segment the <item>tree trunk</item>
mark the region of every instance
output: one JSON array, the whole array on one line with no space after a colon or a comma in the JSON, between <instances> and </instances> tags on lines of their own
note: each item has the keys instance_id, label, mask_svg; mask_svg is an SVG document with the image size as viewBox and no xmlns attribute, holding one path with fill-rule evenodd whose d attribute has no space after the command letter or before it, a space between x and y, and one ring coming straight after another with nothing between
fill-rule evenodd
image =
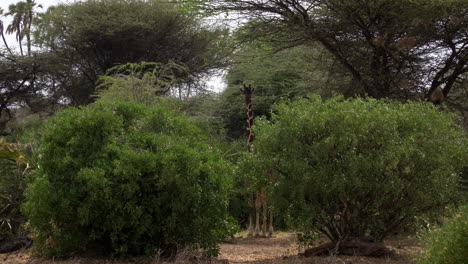
<instances>
[{"instance_id":1,"label":"tree trunk","mask_svg":"<svg viewBox=\"0 0 468 264\"><path fill-rule=\"evenodd\" d=\"M272 237L273 237L274 230L273 225L273 213L271 209L269 211L269 235L267 236Z\"/></svg>"},{"instance_id":2,"label":"tree trunk","mask_svg":"<svg viewBox=\"0 0 468 264\"><path fill-rule=\"evenodd\" d=\"M260 235L260 206L261 206L259 198L259 193L257 193L257 196L255 202L256 215L255 232L255 237L259 237Z\"/></svg>"},{"instance_id":3,"label":"tree trunk","mask_svg":"<svg viewBox=\"0 0 468 264\"><path fill-rule=\"evenodd\" d=\"M31 27L33 19L33 17L32 8L29 13L28 29L27 36L27 48L28 56L31 56Z\"/></svg>"},{"instance_id":4,"label":"tree trunk","mask_svg":"<svg viewBox=\"0 0 468 264\"><path fill-rule=\"evenodd\" d=\"M22 56L24 56L22 44L22 40L23 38L21 34L22 34L20 28L17 28L17 38L20 50L21 57Z\"/></svg>"},{"instance_id":5,"label":"tree trunk","mask_svg":"<svg viewBox=\"0 0 468 264\"><path fill-rule=\"evenodd\" d=\"M266 198L264 194L264 190L262 190L262 205L263 209L262 220L262 237L266 237L267 227L268 210L267 205Z\"/></svg>"},{"instance_id":6,"label":"tree trunk","mask_svg":"<svg viewBox=\"0 0 468 264\"><path fill-rule=\"evenodd\" d=\"M253 218L252 213L249 213L249 218L248 216L249 220L248 218L249 222L249 226L248 231L249 229L248 237L250 237L248 238L253 237L254 233Z\"/></svg>"},{"instance_id":7,"label":"tree trunk","mask_svg":"<svg viewBox=\"0 0 468 264\"><path fill-rule=\"evenodd\" d=\"M8 43L7 42L3 33L2 31L0 34L1 34L4 44L7 50L10 54L10 55L14 55L13 54L10 48L9 47Z\"/></svg>"}]
</instances>

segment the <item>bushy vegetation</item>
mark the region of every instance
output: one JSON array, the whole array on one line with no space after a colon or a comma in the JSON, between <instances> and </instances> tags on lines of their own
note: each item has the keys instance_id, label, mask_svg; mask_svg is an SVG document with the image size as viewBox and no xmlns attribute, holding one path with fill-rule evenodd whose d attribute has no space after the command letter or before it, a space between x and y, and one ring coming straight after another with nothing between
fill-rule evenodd
<instances>
[{"instance_id":1,"label":"bushy vegetation","mask_svg":"<svg viewBox=\"0 0 468 264\"><path fill-rule=\"evenodd\" d=\"M23 145L8 143L2 138L0 138L0 241L21 237L25 236L25 230L23 225L26 223L26 219L20 210L20 206L24 202L24 198L23 194L29 181L28 177L31 166L25 157L25 155L22 150Z\"/></svg>"},{"instance_id":2,"label":"bushy vegetation","mask_svg":"<svg viewBox=\"0 0 468 264\"><path fill-rule=\"evenodd\" d=\"M129 63L113 67L108 70L105 76L101 76L99 81L98 90L96 96L102 100L115 100L134 101L149 106L154 105L161 101L161 95L167 94L173 88L181 81L177 76L188 74L188 69L181 65L171 62L167 64L143 62L138 63Z\"/></svg>"},{"instance_id":3,"label":"bushy vegetation","mask_svg":"<svg viewBox=\"0 0 468 264\"><path fill-rule=\"evenodd\" d=\"M146 61L166 64L172 62L186 66L187 71L180 71L177 77L187 83L196 81L214 68L219 67L225 63L225 52L222 47L226 46L226 41L219 38L225 34L224 29L212 27L203 22L198 18L188 12L181 12L176 2L156 0L143 1L135 0L96 0L58 5L41 14L36 22L35 41L44 47L50 49L52 53L74 69L78 68L78 72L91 80L78 86L74 86L71 90L72 99L86 99L79 104L89 103L89 95L94 92L94 85L100 75L116 65ZM75 78L83 79L75 73Z\"/></svg>"},{"instance_id":4,"label":"bushy vegetation","mask_svg":"<svg viewBox=\"0 0 468 264\"><path fill-rule=\"evenodd\" d=\"M45 256L67 256L85 249L92 245L102 245L104 253L119 254L153 254L157 248L172 254L176 249L189 246L198 246L208 250L208 254L217 254L217 241L228 234L227 199L232 167L222 159L218 151L207 145L198 128L190 124L185 117L166 107L148 107L131 102L108 103L100 102L81 109L71 108L58 113L48 124L44 130L38 155L39 166L33 182L27 192L27 202L24 207L34 234L35 248Z\"/></svg>"},{"instance_id":5,"label":"bushy vegetation","mask_svg":"<svg viewBox=\"0 0 468 264\"><path fill-rule=\"evenodd\" d=\"M360 238L367 237L375 241L381 241L389 235L414 224L415 217L441 214L446 206L457 201L460 174L468 159L468 142L463 130L454 124L453 116L438 109L429 104L412 102L403 104L369 99L346 100L339 98L323 101L319 96L276 105L271 121L264 119L258 121L255 130L257 136L254 146L254 155L244 161L247 171L257 170L256 177L271 184L271 193L276 211L287 215L295 227L305 232L321 232L335 242L352 237Z\"/></svg>"},{"instance_id":6,"label":"bushy vegetation","mask_svg":"<svg viewBox=\"0 0 468 264\"><path fill-rule=\"evenodd\" d=\"M434 230L433 232L428 235L426 245L427 248L423 255L418 262L418 264L465 264L468 260L468 206L464 205L460 211L454 218L447 221L442 228Z\"/></svg>"},{"instance_id":7,"label":"bushy vegetation","mask_svg":"<svg viewBox=\"0 0 468 264\"><path fill-rule=\"evenodd\" d=\"M360 1L323 0L305 1L186 0L84 0L41 7L35 0L22 0L8 6L0 5L0 133L7 141L0 140L0 253L6 240L12 250L30 242L30 226L37 252L45 256L70 256L90 249L111 255L133 255L152 254L158 249L169 255L183 247L204 248L209 255L217 254L219 239L232 235L242 226L258 225L273 208L275 228L292 227L299 231L298 242L308 248L321 233L332 239L324 254L339 253L344 244L367 244L387 251L381 240L398 231L410 233L432 221L444 219L446 210L467 202L468 176L468 139L448 112L456 113L460 124L468 128L466 36L466 0L382 0ZM423 261L437 261L457 248L443 232L436 232ZM256 138L253 148L246 146L246 105L253 114ZM227 88L220 93L208 91L208 77L224 72ZM310 92L327 99L339 94L347 98L373 97L357 100L338 98L326 101L317 97L282 103L297 98L307 98ZM460 226L449 221L448 234ZM235 30L230 30L233 20L240 22ZM13 244L18 237L26 242Z\"/></svg>"}]
</instances>

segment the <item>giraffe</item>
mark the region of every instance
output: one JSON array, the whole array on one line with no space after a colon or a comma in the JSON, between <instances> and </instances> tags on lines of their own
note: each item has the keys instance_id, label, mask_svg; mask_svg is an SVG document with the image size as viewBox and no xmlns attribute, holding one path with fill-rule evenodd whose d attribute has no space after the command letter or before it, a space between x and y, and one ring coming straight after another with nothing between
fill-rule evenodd
<instances>
[{"instance_id":1,"label":"giraffe","mask_svg":"<svg viewBox=\"0 0 468 264\"><path fill-rule=\"evenodd\" d=\"M255 136L252 129L254 117L253 112L252 101L252 97L254 90L251 86L252 85L246 86L244 83L244 87L240 89L241 92L244 96L245 101L245 105L247 109L247 151L250 152L252 151L252 145ZM249 212L249 230L248 237L254 237L253 217L251 212ZM252 193L249 201L250 206L257 208L257 200Z\"/></svg>"},{"instance_id":2,"label":"giraffe","mask_svg":"<svg viewBox=\"0 0 468 264\"><path fill-rule=\"evenodd\" d=\"M255 138L255 135L252 129L254 120L253 108L252 103L252 96L255 89L250 86L252 85L246 86L244 83L244 87L240 89L244 96L246 109L247 109L247 129L246 127L247 133L247 147L249 152L253 151L252 150L252 144Z\"/></svg>"},{"instance_id":3,"label":"giraffe","mask_svg":"<svg viewBox=\"0 0 468 264\"><path fill-rule=\"evenodd\" d=\"M267 198L265 192L265 188L261 188L254 197L253 193L249 200L250 204L255 207L255 231L253 225L253 218L252 213L249 213L249 230L248 237L253 237L255 232L255 237L266 237L267 227L267 218L269 217L270 222L268 227L269 237L272 237L273 233L273 216L272 211L268 209L267 204ZM251 85L244 85L240 90L244 96L246 109L247 109L247 148L248 152L252 152L252 145L255 138L255 135L252 128L253 126L254 118L252 102L252 97L254 90ZM260 235L260 209L263 208L262 223L262 235Z\"/></svg>"}]
</instances>

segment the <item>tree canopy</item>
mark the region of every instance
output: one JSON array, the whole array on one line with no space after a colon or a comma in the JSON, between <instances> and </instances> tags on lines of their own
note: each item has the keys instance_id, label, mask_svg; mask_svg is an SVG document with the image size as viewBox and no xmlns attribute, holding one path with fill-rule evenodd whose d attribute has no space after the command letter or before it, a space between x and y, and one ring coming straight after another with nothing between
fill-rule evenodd
<instances>
[{"instance_id":1,"label":"tree canopy","mask_svg":"<svg viewBox=\"0 0 468 264\"><path fill-rule=\"evenodd\" d=\"M0 130L3 130L7 123L14 115L11 108L28 107L34 110L46 110L55 109L60 105L82 105L92 102L99 76L106 74L107 70L120 64L147 62L151 63L180 65L185 70L175 71L177 81L157 95L177 95L183 99L206 90L204 85L205 77L215 70L226 65L227 60L226 47L229 37L224 38L228 32L221 27L213 26L192 14L180 9L176 3L157 0L145 1L130 0L124 1L113 0L107 1L83 1L53 6L43 13L37 13L38 7L34 1L28 0L11 5L8 10L1 10L0 15L12 17L11 23L6 24L0 19L0 27L4 50L0 49ZM20 50L19 54L5 38L5 34L16 34L17 45ZM27 52L23 52L23 45L27 45Z\"/></svg>"},{"instance_id":2,"label":"tree canopy","mask_svg":"<svg viewBox=\"0 0 468 264\"><path fill-rule=\"evenodd\" d=\"M267 231L267 218L282 228L297 229L300 246L308 246L321 233L332 242L304 254L357 253L387 254L382 239L395 232L413 232L419 223L436 223L451 207L467 201L459 193L465 190L468 173L467 135L454 123L463 123L468 130L468 11L465 0L85 0L63 2L40 11L39 0L18 0L13 4L0 10L0 137L0 153L0 204L0 253L5 250L3 237L16 237L26 245L34 235L34 247L40 255L67 256L100 246L98 252L111 255L170 254L183 247L206 249L211 256L217 253L219 240L235 234L240 226L249 225L249 236L253 235L254 210L257 236ZM215 78L223 74L228 87L223 91L209 91ZM446 252L436 242L433 253ZM9 248L21 247L16 241Z\"/></svg>"},{"instance_id":3,"label":"tree canopy","mask_svg":"<svg viewBox=\"0 0 468 264\"><path fill-rule=\"evenodd\" d=\"M239 89L245 84L252 85L255 89L252 99L254 116L269 116L273 104L281 100L303 97L312 92L329 98L334 93L352 95L351 79L338 63L324 50L320 46L304 45L282 50L278 48L276 44L262 41L250 41L245 43L231 56L232 62L226 75L227 87L220 95L220 106L215 113L222 118L229 137L237 138L245 134L245 113L242 94ZM237 31L238 35L243 34L243 27Z\"/></svg>"},{"instance_id":4,"label":"tree canopy","mask_svg":"<svg viewBox=\"0 0 468 264\"><path fill-rule=\"evenodd\" d=\"M130 62L136 63L144 61L148 62L165 63L173 62L184 65L189 69L188 74L177 77L184 77L187 83L194 82L214 69L224 66L225 58L222 52L223 42L219 37L225 33L224 29L210 27L194 16L187 13L180 12L175 3L157 0L145 1L137 1L133 0L123 1L112 0L110 1L90 1L59 5L52 7L38 19L37 26L35 33L36 42L51 52L64 59L86 77L90 86L94 86L99 76L105 73L109 68ZM90 98L83 98L85 103Z\"/></svg>"},{"instance_id":5,"label":"tree canopy","mask_svg":"<svg viewBox=\"0 0 468 264\"><path fill-rule=\"evenodd\" d=\"M254 22L249 24L252 38L260 38L289 47L306 43L319 43L334 56L353 78L356 88L355 94L365 94L377 98L387 97L409 99L429 97L437 89L441 89L446 97L458 83L466 82L467 62L467 14L465 1L461 0L418 0L414 1L404 0L389 1L385 0L354 1L336 0L278 1L236 0L211 1L211 10L222 12L238 12Z\"/></svg>"}]
</instances>

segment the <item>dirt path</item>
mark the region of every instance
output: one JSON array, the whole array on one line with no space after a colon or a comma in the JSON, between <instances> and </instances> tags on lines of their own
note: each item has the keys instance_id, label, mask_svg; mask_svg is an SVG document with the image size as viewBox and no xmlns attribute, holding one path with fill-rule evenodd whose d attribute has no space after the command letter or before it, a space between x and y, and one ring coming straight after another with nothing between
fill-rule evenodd
<instances>
[{"instance_id":1,"label":"dirt path","mask_svg":"<svg viewBox=\"0 0 468 264\"><path fill-rule=\"evenodd\" d=\"M243 264L330 264L413 264L413 259L419 254L420 248L419 244L413 239L391 240L386 242L387 246L395 252L395 256L384 258L375 258L347 256L339 257L322 257L304 258L298 256L298 249L296 245L295 235L291 233L279 233L274 238L266 239L261 238L255 239L251 239L241 238L236 240L235 243L224 243L220 245L221 249L220 256L217 258L226 260L230 263Z\"/></svg>"},{"instance_id":2,"label":"dirt path","mask_svg":"<svg viewBox=\"0 0 468 264\"><path fill-rule=\"evenodd\" d=\"M296 240L294 235L290 233L278 233L272 238L254 238L250 239L244 238L237 239L232 243L224 243L220 245L220 256L217 258L227 260L231 263L238 263L255 262L269 260L281 259L285 257L297 255L298 251L296 245Z\"/></svg>"},{"instance_id":3,"label":"dirt path","mask_svg":"<svg viewBox=\"0 0 468 264\"><path fill-rule=\"evenodd\" d=\"M196 261L192 261L182 257L171 264L225 264L229 263L238 264L414 264L413 259L419 254L420 248L416 240L412 239L404 239L387 241L387 246L396 252L395 256L384 258L348 257L322 257L304 258L297 256L298 252L295 241L296 241L294 234L290 233L277 233L275 237L266 239L262 238L252 239L242 238L238 238L230 243L224 243L220 244L220 256L212 261L204 260ZM31 257L28 250L23 250L7 254L0 254L0 264L112 264L170 264L155 258L135 258L123 260L117 260L97 258L85 258L83 257L64 260L48 260Z\"/></svg>"}]
</instances>

